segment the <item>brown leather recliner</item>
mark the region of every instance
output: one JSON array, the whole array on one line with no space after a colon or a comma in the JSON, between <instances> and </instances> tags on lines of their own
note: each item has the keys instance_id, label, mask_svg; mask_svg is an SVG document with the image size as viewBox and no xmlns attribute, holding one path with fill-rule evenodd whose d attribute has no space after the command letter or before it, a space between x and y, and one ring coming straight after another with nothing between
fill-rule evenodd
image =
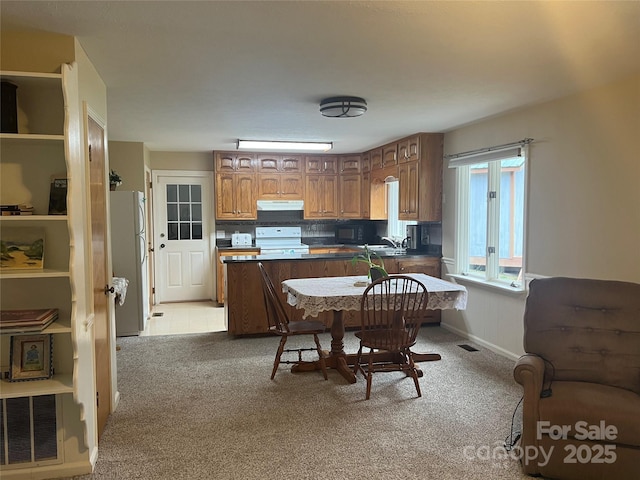
<instances>
[{"instance_id":1,"label":"brown leather recliner","mask_svg":"<svg viewBox=\"0 0 640 480\"><path fill-rule=\"evenodd\" d=\"M514 369L515 380L524 387L522 414L521 463L525 473L560 479L640 479L640 284L626 282L567 278L534 279L530 284L524 317L524 348L527 353L518 360Z\"/></svg>"}]
</instances>

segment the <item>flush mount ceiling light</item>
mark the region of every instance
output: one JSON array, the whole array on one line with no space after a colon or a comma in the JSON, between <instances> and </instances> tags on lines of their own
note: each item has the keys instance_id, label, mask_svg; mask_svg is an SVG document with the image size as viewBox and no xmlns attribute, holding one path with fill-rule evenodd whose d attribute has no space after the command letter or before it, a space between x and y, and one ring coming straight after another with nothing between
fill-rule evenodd
<instances>
[{"instance_id":1,"label":"flush mount ceiling light","mask_svg":"<svg viewBox=\"0 0 640 480\"><path fill-rule=\"evenodd\" d=\"M363 98L350 96L338 96L324 99L320 104L320 111L323 116L335 118L347 118L361 116L367 111L367 103Z\"/></svg>"},{"instance_id":2,"label":"flush mount ceiling light","mask_svg":"<svg viewBox=\"0 0 640 480\"><path fill-rule=\"evenodd\" d=\"M329 151L332 147L332 142L303 142L281 141L266 141L244 140L237 140L237 149L245 149L262 150L266 149L271 150L300 150L323 151Z\"/></svg>"}]
</instances>

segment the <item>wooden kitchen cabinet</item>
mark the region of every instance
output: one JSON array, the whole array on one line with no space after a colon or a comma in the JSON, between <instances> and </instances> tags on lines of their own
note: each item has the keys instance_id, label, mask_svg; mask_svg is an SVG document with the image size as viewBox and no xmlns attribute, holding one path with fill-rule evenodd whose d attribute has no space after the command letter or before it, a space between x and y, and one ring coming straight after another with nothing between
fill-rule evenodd
<instances>
[{"instance_id":1,"label":"wooden kitchen cabinet","mask_svg":"<svg viewBox=\"0 0 640 480\"><path fill-rule=\"evenodd\" d=\"M398 163L398 159L397 155L398 151L397 147L397 143L392 143L394 144L389 144L382 147L382 168L387 167L392 165L396 165Z\"/></svg>"},{"instance_id":2,"label":"wooden kitchen cabinet","mask_svg":"<svg viewBox=\"0 0 640 480\"><path fill-rule=\"evenodd\" d=\"M257 219L257 210L255 188L255 174L251 173L225 173L216 173L216 217L218 220L237 219Z\"/></svg>"},{"instance_id":3,"label":"wooden kitchen cabinet","mask_svg":"<svg viewBox=\"0 0 640 480\"><path fill-rule=\"evenodd\" d=\"M254 172L256 169L256 155L252 153L222 152L217 152L215 155L215 170L217 173L230 172Z\"/></svg>"},{"instance_id":4,"label":"wooden kitchen cabinet","mask_svg":"<svg viewBox=\"0 0 640 480\"><path fill-rule=\"evenodd\" d=\"M226 250L221 250L217 246L215 250L216 280L217 302L220 304L224 304L225 278L224 269L224 265L222 262L222 258L226 256L255 255L259 255L260 248L250 248L239 250L240 249Z\"/></svg>"},{"instance_id":5,"label":"wooden kitchen cabinet","mask_svg":"<svg viewBox=\"0 0 640 480\"><path fill-rule=\"evenodd\" d=\"M316 155L314 156L305 156L305 172L308 174L338 174L338 157L334 155Z\"/></svg>"},{"instance_id":6,"label":"wooden kitchen cabinet","mask_svg":"<svg viewBox=\"0 0 640 480\"><path fill-rule=\"evenodd\" d=\"M304 199L304 219L310 219L321 218L325 219L338 218L338 175L306 175Z\"/></svg>"},{"instance_id":7,"label":"wooden kitchen cabinet","mask_svg":"<svg viewBox=\"0 0 640 480\"><path fill-rule=\"evenodd\" d=\"M267 174L259 173L257 177L258 190L257 199L303 200L304 183L302 174L278 174L280 173Z\"/></svg>"},{"instance_id":8,"label":"wooden kitchen cabinet","mask_svg":"<svg viewBox=\"0 0 640 480\"><path fill-rule=\"evenodd\" d=\"M259 153L257 156L257 169L259 173L265 172L270 173L276 172L283 173L301 173L304 171L303 166L304 160L303 156L292 155L270 154Z\"/></svg>"},{"instance_id":9,"label":"wooden kitchen cabinet","mask_svg":"<svg viewBox=\"0 0 640 480\"><path fill-rule=\"evenodd\" d=\"M366 219L370 219L371 215L371 173L368 171L362 173L361 192L361 211L362 213L361 218Z\"/></svg>"},{"instance_id":10,"label":"wooden kitchen cabinet","mask_svg":"<svg viewBox=\"0 0 640 480\"><path fill-rule=\"evenodd\" d=\"M418 161L420 158L420 135L414 135L416 136L409 137L397 143L398 162L401 163L414 161Z\"/></svg>"},{"instance_id":11,"label":"wooden kitchen cabinet","mask_svg":"<svg viewBox=\"0 0 640 480\"><path fill-rule=\"evenodd\" d=\"M419 162L415 161L405 163L401 163L398 167L399 191L399 220L419 220L418 216L419 198L418 194L419 190Z\"/></svg>"},{"instance_id":12,"label":"wooden kitchen cabinet","mask_svg":"<svg viewBox=\"0 0 640 480\"><path fill-rule=\"evenodd\" d=\"M339 176L339 190L340 212L340 218L348 218L357 219L362 218L362 210L361 205L362 197L361 190L362 178L360 173L346 175L344 174Z\"/></svg>"},{"instance_id":13,"label":"wooden kitchen cabinet","mask_svg":"<svg viewBox=\"0 0 640 480\"><path fill-rule=\"evenodd\" d=\"M398 259L390 258L385 258L384 263L386 268L389 273L403 274L412 273L422 273L439 279L441 275L441 261L439 257L432 257L416 256L414 257L402 258ZM441 320L441 310L429 310L423 324L439 324Z\"/></svg>"},{"instance_id":14,"label":"wooden kitchen cabinet","mask_svg":"<svg viewBox=\"0 0 640 480\"><path fill-rule=\"evenodd\" d=\"M339 157L339 164L340 174L345 174L360 173L362 168L362 159L361 155L343 155Z\"/></svg>"},{"instance_id":15,"label":"wooden kitchen cabinet","mask_svg":"<svg viewBox=\"0 0 640 480\"><path fill-rule=\"evenodd\" d=\"M304 156L257 153L257 173L256 177L257 189L257 199L302 200L303 196L304 183L302 174L303 170Z\"/></svg>"},{"instance_id":16,"label":"wooden kitchen cabinet","mask_svg":"<svg viewBox=\"0 0 640 480\"><path fill-rule=\"evenodd\" d=\"M229 335L243 335L268 333L268 326L265 318L264 303L253 301L251 297L252 292L261 292L261 277L256 262L234 262L227 264L226 305ZM362 263L352 264L349 258L265 261L263 264L274 284L279 285L284 279L297 278L367 275L366 266ZM425 273L438 278L440 258L415 256L401 259L389 257L383 259L389 273ZM303 311L287 304L286 295L278 288L278 294L292 321L302 319ZM343 315L345 327L351 328L360 326L360 311L345 311ZM423 323L436 324L440 322L440 310L429 310ZM329 311L319 313L318 319L327 325L331 325L333 312Z\"/></svg>"},{"instance_id":17,"label":"wooden kitchen cabinet","mask_svg":"<svg viewBox=\"0 0 640 480\"><path fill-rule=\"evenodd\" d=\"M372 171L383 168L382 152L382 148L376 148L368 152L370 159L370 167Z\"/></svg>"}]
</instances>

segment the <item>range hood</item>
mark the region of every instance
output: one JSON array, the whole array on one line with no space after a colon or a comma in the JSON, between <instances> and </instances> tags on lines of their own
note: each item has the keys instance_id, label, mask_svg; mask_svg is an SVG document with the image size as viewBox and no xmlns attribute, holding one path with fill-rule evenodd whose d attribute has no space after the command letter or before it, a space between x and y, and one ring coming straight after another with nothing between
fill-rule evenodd
<instances>
[{"instance_id":1,"label":"range hood","mask_svg":"<svg viewBox=\"0 0 640 480\"><path fill-rule=\"evenodd\" d=\"M304 209L304 204L303 200L257 200L257 211L299 211Z\"/></svg>"}]
</instances>

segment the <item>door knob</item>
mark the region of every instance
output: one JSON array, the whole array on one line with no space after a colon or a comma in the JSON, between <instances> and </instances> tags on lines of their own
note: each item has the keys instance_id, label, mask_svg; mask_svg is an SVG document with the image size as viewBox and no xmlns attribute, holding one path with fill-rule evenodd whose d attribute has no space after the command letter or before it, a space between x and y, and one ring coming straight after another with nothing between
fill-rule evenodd
<instances>
[{"instance_id":1,"label":"door knob","mask_svg":"<svg viewBox=\"0 0 640 480\"><path fill-rule=\"evenodd\" d=\"M165 244L163 242L161 245L160 243L160 248L165 248Z\"/></svg>"}]
</instances>

